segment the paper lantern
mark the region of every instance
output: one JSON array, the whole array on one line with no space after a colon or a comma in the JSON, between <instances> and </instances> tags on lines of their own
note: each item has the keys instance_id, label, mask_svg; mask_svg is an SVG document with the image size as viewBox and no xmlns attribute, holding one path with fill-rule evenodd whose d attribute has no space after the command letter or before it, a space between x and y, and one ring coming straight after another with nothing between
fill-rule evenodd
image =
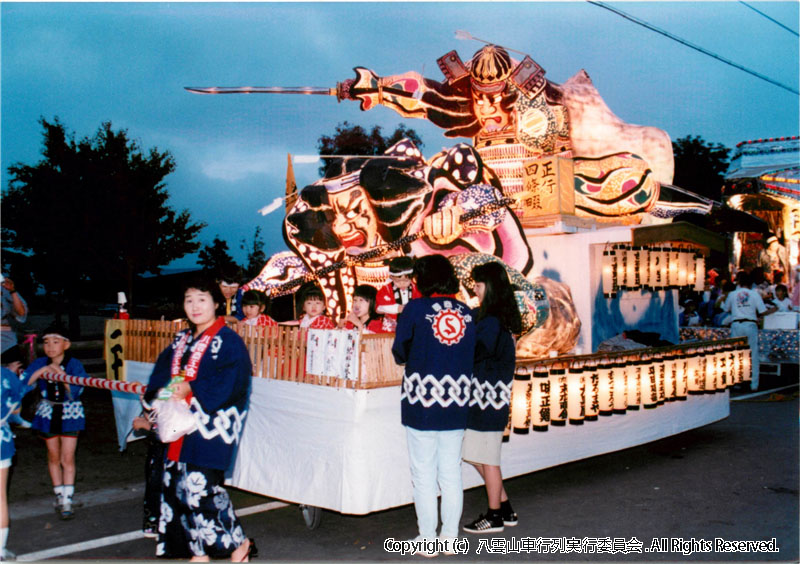
<instances>
[{"instance_id":1,"label":"paper lantern","mask_svg":"<svg viewBox=\"0 0 800 564\"><path fill-rule=\"evenodd\" d=\"M681 251L677 248L668 248L667 277L667 287L672 289L679 287L679 269L681 261Z\"/></svg>"},{"instance_id":2,"label":"paper lantern","mask_svg":"<svg viewBox=\"0 0 800 564\"><path fill-rule=\"evenodd\" d=\"M585 411L586 383L584 377L584 368L580 365L569 366L567 379L568 395L568 420L571 425L582 425L584 421Z\"/></svg>"},{"instance_id":3,"label":"paper lantern","mask_svg":"<svg viewBox=\"0 0 800 564\"><path fill-rule=\"evenodd\" d=\"M707 347L704 354L706 361L706 375L704 387L704 393L709 394L716 393L717 387L716 383L718 376L718 356L712 347Z\"/></svg>"},{"instance_id":4,"label":"paper lantern","mask_svg":"<svg viewBox=\"0 0 800 564\"><path fill-rule=\"evenodd\" d=\"M623 358L618 358L612 365L612 370L613 374L611 380L613 386L612 390L613 398L613 414L625 414L627 411L627 376L626 365Z\"/></svg>"},{"instance_id":5,"label":"paper lantern","mask_svg":"<svg viewBox=\"0 0 800 564\"><path fill-rule=\"evenodd\" d=\"M734 384L741 384L744 380L744 348L741 344L734 347Z\"/></svg>"},{"instance_id":6,"label":"paper lantern","mask_svg":"<svg viewBox=\"0 0 800 564\"><path fill-rule=\"evenodd\" d=\"M639 251L639 260L638 264L639 274L639 282L642 288L645 289L649 288L650 283L649 279L650 267L649 263L650 255L650 250L643 247Z\"/></svg>"},{"instance_id":7,"label":"paper lantern","mask_svg":"<svg viewBox=\"0 0 800 564\"><path fill-rule=\"evenodd\" d=\"M602 275L603 293L606 298L615 298L617 288L616 281L616 255L614 250L603 250L602 269Z\"/></svg>"},{"instance_id":8,"label":"paper lantern","mask_svg":"<svg viewBox=\"0 0 800 564\"><path fill-rule=\"evenodd\" d=\"M568 394L566 370L561 366L557 364L553 364L550 369L549 373L551 398L550 399L551 408L550 417L550 424L553 426L565 426L568 415Z\"/></svg>"},{"instance_id":9,"label":"paper lantern","mask_svg":"<svg viewBox=\"0 0 800 564\"><path fill-rule=\"evenodd\" d=\"M660 352L654 353L654 363L655 363L658 398L658 405L662 405L665 403L666 393L666 371L667 373L666 353Z\"/></svg>"},{"instance_id":10,"label":"paper lantern","mask_svg":"<svg viewBox=\"0 0 800 564\"><path fill-rule=\"evenodd\" d=\"M603 359L598 365L597 369L598 379L598 412L600 416L609 416L613 414L614 405L613 401L614 397L614 385L613 381L614 373L612 362L608 359Z\"/></svg>"},{"instance_id":11,"label":"paper lantern","mask_svg":"<svg viewBox=\"0 0 800 564\"><path fill-rule=\"evenodd\" d=\"M663 360L665 369L664 376L664 387L665 401L669 402L676 400L676 384L678 376L678 355L674 352L665 355Z\"/></svg>"},{"instance_id":12,"label":"paper lantern","mask_svg":"<svg viewBox=\"0 0 800 564\"><path fill-rule=\"evenodd\" d=\"M626 247L623 245L615 245L617 259L616 263L617 269L617 283L619 290L628 290L626 283L627 281L627 258Z\"/></svg>"},{"instance_id":13,"label":"paper lantern","mask_svg":"<svg viewBox=\"0 0 800 564\"><path fill-rule=\"evenodd\" d=\"M728 386L728 367L727 363L728 359L728 346L721 346L716 353L717 361L716 363L717 367L716 390L718 392L724 391Z\"/></svg>"},{"instance_id":14,"label":"paper lantern","mask_svg":"<svg viewBox=\"0 0 800 564\"><path fill-rule=\"evenodd\" d=\"M694 287L695 291L700 292L704 291L705 285L705 259L702 255L698 254L695 257L695 283Z\"/></svg>"},{"instance_id":15,"label":"paper lantern","mask_svg":"<svg viewBox=\"0 0 800 564\"><path fill-rule=\"evenodd\" d=\"M533 368L532 389L532 399L531 426L534 431L541 432L547 431L550 421L551 401L551 384L547 367L542 364L538 364Z\"/></svg>"},{"instance_id":16,"label":"paper lantern","mask_svg":"<svg viewBox=\"0 0 800 564\"><path fill-rule=\"evenodd\" d=\"M690 372L688 382L688 393L691 395L704 394L707 360L702 350L696 350L690 358Z\"/></svg>"},{"instance_id":17,"label":"paper lantern","mask_svg":"<svg viewBox=\"0 0 800 564\"><path fill-rule=\"evenodd\" d=\"M659 250L659 262L658 266L660 285L660 289L666 289L668 286L668 277L669 255L669 248L664 247Z\"/></svg>"},{"instance_id":18,"label":"paper lantern","mask_svg":"<svg viewBox=\"0 0 800 564\"><path fill-rule=\"evenodd\" d=\"M627 409L632 411L639 410L641 402L641 384L643 363L638 355L635 357L630 357L626 363L625 370L627 374L626 378L627 386Z\"/></svg>"},{"instance_id":19,"label":"paper lantern","mask_svg":"<svg viewBox=\"0 0 800 564\"><path fill-rule=\"evenodd\" d=\"M696 289L696 265L695 261L697 255L693 254L687 254L687 258L688 262L687 267L687 279L686 286Z\"/></svg>"},{"instance_id":20,"label":"paper lantern","mask_svg":"<svg viewBox=\"0 0 800 564\"><path fill-rule=\"evenodd\" d=\"M689 270L694 268L692 256L687 250L681 250L679 254L678 277L678 286L683 287L687 285L688 275Z\"/></svg>"},{"instance_id":21,"label":"paper lantern","mask_svg":"<svg viewBox=\"0 0 800 564\"><path fill-rule=\"evenodd\" d=\"M528 434L530 423L531 385L531 376L528 374L515 374L512 383L511 412L511 424L513 433L518 434Z\"/></svg>"},{"instance_id":22,"label":"paper lantern","mask_svg":"<svg viewBox=\"0 0 800 564\"><path fill-rule=\"evenodd\" d=\"M585 421L597 421L599 412L599 378L598 363L596 359L591 359L586 362L584 367L586 387L585 416Z\"/></svg>"},{"instance_id":23,"label":"paper lantern","mask_svg":"<svg viewBox=\"0 0 800 564\"><path fill-rule=\"evenodd\" d=\"M642 359L638 361L638 373L640 377L641 394L642 398L642 404L645 409L652 409L658 407L658 388L656 364L653 361L652 355L648 353L643 353Z\"/></svg>"},{"instance_id":24,"label":"paper lantern","mask_svg":"<svg viewBox=\"0 0 800 564\"><path fill-rule=\"evenodd\" d=\"M638 248L631 247L627 247L626 252L626 265L625 269L626 273L626 289L631 290L637 290L640 286L638 279Z\"/></svg>"},{"instance_id":25,"label":"paper lantern","mask_svg":"<svg viewBox=\"0 0 800 564\"><path fill-rule=\"evenodd\" d=\"M743 346L742 377L742 382L747 382L751 381L752 377L752 352L749 346Z\"/></svg>"},{"instance_id":26,"label":"paper lantern","mask_svg":"<svg viewBox=\"0 0 800 564\"><path fill-rule=\"evenodd\" d=\"M649 285L652 290L657 291L662 289L663 285L660 268L661 250L658 246L650 249L649 256Z\"/></svg>"},{"instance_id":27,"label":"paper lantern","mask_svg":"<svg viewBox=\"0 0 800 564\"><path fill-rule=\"evenodd\" d=\"M676 360L677 368L675 386L675 398L679 401L686 401L688 390L688 381L691 375L690 364L690 353L685 349L680 351Z\"/></svg>"}]
</instances>

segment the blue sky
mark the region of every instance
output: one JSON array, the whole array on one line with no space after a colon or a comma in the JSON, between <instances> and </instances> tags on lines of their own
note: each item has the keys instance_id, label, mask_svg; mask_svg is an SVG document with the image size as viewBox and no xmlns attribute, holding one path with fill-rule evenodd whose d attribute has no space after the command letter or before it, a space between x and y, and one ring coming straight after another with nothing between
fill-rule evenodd
<instances>
[{"instance_id":1,"label":"blue sky","mask_svg":"<svg viewBox=\"0 0 800 564\"><path fill-rule=\"evenodd\" d=\"M178 170L166 178L174 208L188 208L195 219L209 223L200 238L208 243L217 235L228 241L237 260L245 259L237 244L242 238L251 241L255 227L261 225L268 254L285 249L280 233L281 212L262 217L257 210L283 194L287 154L315 154L317 139L345 121L390 132L403 120L384 107L361 113L357 104L329 97L258 95L201 96L185 92L183 86L298 85L331 86L353 76L353 66L364 66L384 75L416 70L431 78L442 79L435 59L455 48L466 61L482 44L456 40L453 33L461 28L478 37L527 53L546 70L548 79L559 83L585 68L612 111L628 122L661 127L675 139L691 134L733 148L737 142L764 137L798 135L798 96L720 62L586 2L210 3L1 3L0 8L2 44L2 187L8 184L7 167L16 162L32 164L40 158L41 130L37 119L57 117L79 137L93 135L103 120L125 130L144 147L172 151ZM718 55L798 89L798 38L739 2L616 2L611 5ZM755 7L797 32L799 2L752 2ZM426 157L453 143L436 128L419 120L404 121L422 136ZM295 171L299 187L317 180L317 165L296 164ZM192 266L195 257L188 257L171 266Z\"/></svg>"}]
</instances>

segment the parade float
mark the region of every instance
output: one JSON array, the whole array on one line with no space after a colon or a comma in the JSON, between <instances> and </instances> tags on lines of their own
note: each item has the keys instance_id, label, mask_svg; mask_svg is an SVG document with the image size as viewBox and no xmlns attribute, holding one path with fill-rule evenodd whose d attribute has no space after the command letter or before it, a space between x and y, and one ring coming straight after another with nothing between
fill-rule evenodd
<instances>
[{"instance_id":1,"label":"parade float","mask_svg":"<svg viewBox=\"0 0 800 564\"><path fill-rule=\"evenodd\" d=\"M188 88L201 93L320 93L358 102L365 111L382 105L410 118L426 119L443 128L447 137L468 139L427 158L408 140L399 141L382 156L341 158L320 180L288 195L283 235L289 249L270 258L259 275L243 286L277 296L291 293L307 281L319 284L334 318L348 310L353 286L365 283L379 287L387 281L386 259L400 255L444 254L453 262L462 285L461 298L473 304L471 266L489 260L502 261L514 282L526 332L518 339L516 376L509 390L512 407L502 459L503 476L510 477L655 440L727 417L729 387L749 379L749 351L743 338L678 344L677 297L679 288L703 286L705 258L711 249L724 248L718 235L688 224L669 222L672 216L690 210L708 212L703 201L664 196L671 188L673 161L669 136L660 129L624 123L611 112L583 70L563 84L552 83L529 55L518 61L500 46L485 45L465 64L454 50L437 61L445 79L440 82L411 72L384 78L358 66L355 77L330 88ZM280 326L239 329L255 364L251 408L230 483L236 487L312 507L359 515L412 502L404 431L400 423L401 370L391 356L392 336ZM120 381L146 383L154 360L182 325L163 321L112 320L106 326L108 377ZM661 335L658 346L600 352L600 343L631 329ZM114 397L121 447L140 404L127 391L114 391ZM476 471L464 467L465 488L482 483Z\"/></svg>"}]
</instances>

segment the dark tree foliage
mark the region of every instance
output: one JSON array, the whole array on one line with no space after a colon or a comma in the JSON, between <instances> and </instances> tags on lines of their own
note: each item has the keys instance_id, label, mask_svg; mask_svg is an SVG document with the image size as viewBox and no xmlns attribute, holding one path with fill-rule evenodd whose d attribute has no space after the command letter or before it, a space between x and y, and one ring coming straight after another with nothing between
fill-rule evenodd
<instances>
[{"instance_id":1,"label":"dark tree foliage","mask_svg":"<svg viewBox=\"0 0 800 564\"><path fill-rule=\"evenodd\" d=\"M266 256L264 250L265 243L261 235L261 227L257 226L254 233L252 242L249 246L243 238L240 248L247 251L247 262L245 266L245 275L250 279L255 278L260 272L266 262Z\"/></svg>"},{"instance_id":2,"label":"dark tree foliage","mask_svg":"<svg viewBox=\"0 0 800 564\"><path fill-rule=\"evenodd\" d=\"M390 147L398 141L406 137L412 140L420 150L424 145L417 133L401 123L389 137L382 136L382 130L381 126L374 126L369 133L360 125L351 125L346 121L336 126L336 133L332 136L323 135L319 138L317 146L320 155L381 155ZM319 174L325 176L327 167L336 171L341 165L341 161L337 159L324 159L319 169Z\"/></svg>"},{"instance_id":3,"label":"dark tree foliage","mask_svg":"<svg viewBox=\"0 0 800 564\"><path fill-rule=\"evenodd\" d=\"M720 201L721 197L721 189L724 182L724 175L728 167L729 162L728 158L731 150L720 144L714 144L704 141L700 136L687 136L672 142L675 164L674 185L686 189L713 200Z\"/></svg>"},{"instance_id":4,"label":"dark tree foliage","mask_svg":"<svg viewBox=\"0 0 800 564\"><path fill-rule=\"evenodd\" d=\"M224 273L230 273L239 270L239 267L229 253L229 249L228 244L216 235L212 243L204 246L200 251L198 255L198 262L209 275L218 276Z\"/></svg>"},{"instance_id":5,"label":"dark tree foliage","mask_svg":"<svg viewBox=\"0 0 800 564\"><path fill-rule=\"evenodd\" d=\"M69 306L71 331L77 332L78 297L93 297L98 301L108 301L107 296L82 296L82 282L89 280L106 284L112 297L120 289L127 290L130 303L135 303L131 295L133 276L148 271L159 273L159 267L198 249L197 235L205 224L192 222L188 211L177 212L168 203L169 194L163 179L175 169L175 163L171 153L152 148L144 152L125 130L114 131L110 122L103 123L94 136L77 140L56 117L51 123L42 117L43 136L42 159L34 165L17 163L9 167L10 180L8 189L3 193L2 217L2 248L20 252L27 256L26 265L34 279L49 292L63 295Z\"/></svg>"}]
</instances>

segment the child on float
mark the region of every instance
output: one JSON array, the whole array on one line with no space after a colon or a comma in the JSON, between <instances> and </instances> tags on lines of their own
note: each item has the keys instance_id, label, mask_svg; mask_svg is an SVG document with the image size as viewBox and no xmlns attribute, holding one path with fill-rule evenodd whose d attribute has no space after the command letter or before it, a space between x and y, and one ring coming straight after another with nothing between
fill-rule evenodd
<instances>
[{"instance_id":1,"label":"child on float","mask_svg":"<svg viewBox=\"0 0 800 564\"><path fill-rule=\"evenodd\" d=\"M0 422L0 477L0 548L0 560L12 560L16 556L6 549L9 526L8 499L8 480L13 458L15 453L14 436L9 424L9 416L19 411L23 396L34 388L27 385L18 377L22 367L22 357L20 349L16 344L0 353L0 362L2 366L0 370L1 383Z\"/></svg>"},{"instance_id":2,"label":"child on float","mask_svg":"<svg viewBox=\"0 0 800 564\"><path fill-rule=\"evenodd\" d=\"M775 288L775 297L772 301L773 305L777 308L776 312L790 312L798 310L792 303L792 301L789 297L787 287L783 284L777 284Z\"/></svg>"},{"instance_id":3,"label":"child on float","mask_svg":"<svg viewBox=\"0 0 800 564\"><path fill-rule=\"evenodd\" d=\"M340 322L339 327L350 330L357 329L366 334L389 333L393 333L396 326L396 321L388 316L380 315L376 312L376 299L377 291L374 287L367 285L357 285L354 290L352 309L344 319Z\"/></svg>"},{"instance_id":4,"label":"child on float","mask_svg":"<svg viewBox=\"0 0 800 564\"><path fill-rule=\"evenodd\" d=\"M500 464L503 431L508 421L511 388L515 367L515 335L522 331L521 317L507 273L503 265L498 262L487 262L473 268L471 275L480 305L474 312L477 323L477 341L475 349L475 363L471 397L462 453L463 459L474 466L484 480L488 499L488 510L471 522L463 526L463 530L470 533L491 533L502 532L505 526L516 526L518 518L511 505L503 485Z\"/></svg>"},{"instance_id":5,"label":"child on float","mask_svg":"<svg viewBox=\"0 0 800 564\"><path fill-rule=\"evenodd\" d=\"M284 325L298 325L302 328L311 329L335 329L336 325L332 319L325 314L326 310L325 297L321 289L315 283L311 282L301 287L298 291L299 300L301 304L302 315L297 320L281 323Z\"/></svg>"},{"instance_id":6,"label":"child on float","mask_svg":"<svg viewBox=\"0 0 800 564\"><path fill-rule=\"evenodd\" d=\"M268 309L270 298L265 294L256 290L249 290L243 293L242 300L242 310L244 317L240 322L245 325L264 327L265 326L276 326L277 322L264 312Z\"/></svg>"},{"instance_id":7,"label":"child on float","mask_svg":"<svg viewBox=\"0 0 800 564\"><path fill-rule=\"evenodd\" d=\"M37 407L32 427L45 441L48 455L48 468L56 497L54 507L64 521L73 518L73 499L76 474L75 455L79 433L85 429L85 419L84 408L80 398L83 391L82 386L53 382L40 377L45 373L67 374L78 377L88 377L81 362L71 357L68 351L71 344L65 329L57 325L52 325L43 332L42 340L45 357L36 358L22 375L30 386L36 382L42 398Z\"/></svg>"},{"instance_id":8,"label":"child on float","mask_svg":"<svg viewBox=\"0 0 800 564\"><path fill-rule=\"evenodd\" d=\"M422 297L409 301L399 316L392 352L397 363L404 366L401 394L401 424L405 425L413 493L418 529L417 541L434 541L439 517L437 498L441 490L441 531L439 537L452 553L452 540L457 537L463 505L461 458L461 444L466 426L474 359L476 328L470 308L455 297L460 285L451 264L443 255L428 255L417 260L413 271ZM433 550L419 554L434 557L438 552Z\"/></svg>"},{"instance_id":9,"label":"child on float","mask_svg":"<svg viewBox=\"0 0 800 564\"><path fill-rule=\"evenodd\" d=\"M395 320L397 316L411 299L418 298L420 294L412 280L414 262L412 257L406 256L394 257L389 262L389 274L390 282L379 289L376 298L376 309L377 313L385 315Z\"/></svg>"}]
</instances>

